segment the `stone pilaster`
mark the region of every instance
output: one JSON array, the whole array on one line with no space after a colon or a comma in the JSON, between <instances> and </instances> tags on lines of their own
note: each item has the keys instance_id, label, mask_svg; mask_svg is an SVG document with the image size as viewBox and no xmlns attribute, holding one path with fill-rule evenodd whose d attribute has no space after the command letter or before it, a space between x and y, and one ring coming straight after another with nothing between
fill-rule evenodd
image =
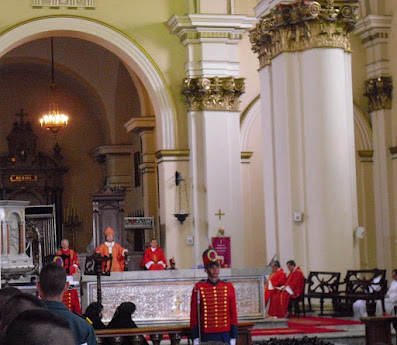
<instances>
[{"instance_id":1,"label":"stone pilaster","mask_svg":"<svg viewBox=\"0 0 397 345\"><path fill-rule=\"evenodd\" d=\"M391 132L392 82L390 75L390 67L388 49L388 42L392 20L391 16L368 15L367 17L360 19L354 33L359 36L367 52L367 80L365 84L366 91L364 95L368 97L368 107L371 117L374 153L373 158L374 197L375 201L376 245L377 266L391 270L397 261L395 259L396 240L397 236L396 229L396 219L394 214L396 194L393 172L397 167L393 162L390 149L393 145Z\"/></svg>"},{"instance_id":2,"label":"stone pilaster","mask_svg":"<svg viewBox=\"0 0 397 345\"><path fill-rule=\"evenodd\" d=\"M244 91L244 80L239 77L239 60L237 46L246 30L252 28L256 18L240 15L212 14L189 14L184 16L175 15L167 22L172 32L178 35L186 47L187 59L185 66L186 78L183 82L183 93L186 97L189 134L191 195L192 215L192 234L195 238L194 255L194 262L200 262L202 252L208 245L212 237L217 235L219 227L225 230L225 235L231 237L232 267L244 267L244 259L242 211L241 161L239 111L239 97ZM215 215L221 209L224 216L220 217Z\"/></svg>"}]
</instances>

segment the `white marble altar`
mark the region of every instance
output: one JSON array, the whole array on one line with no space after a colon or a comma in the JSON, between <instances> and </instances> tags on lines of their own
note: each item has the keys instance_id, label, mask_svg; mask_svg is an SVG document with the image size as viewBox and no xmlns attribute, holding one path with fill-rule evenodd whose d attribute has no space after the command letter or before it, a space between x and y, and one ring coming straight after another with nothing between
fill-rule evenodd
<instances>
[{"instance_id":1,"label":"white marble altar","mask_svg":"<svg viewBox=\"0 0 397 345\"><path fill-rule=\"evenodd\" d=\"M101 276L102 302L104 308L103 319L104 323L110 321L117 306L123 302L130 301L136 304L137 308L133 316L134 321L140 325L165 324L188 323L190 318L190 299L194 283L207 278L206 274L203 269L182 269L180 270L112 272L110 276ZM232 281L235 287L239 320L264 320L265 316L264 301L264 275L270 273L270 268L249 268L245 269L221 269L220 279ZM97 300L97 277L84 275L82 279L83 291L82 303L83 311L88 304Z\"/></svg>"}]
</instances>

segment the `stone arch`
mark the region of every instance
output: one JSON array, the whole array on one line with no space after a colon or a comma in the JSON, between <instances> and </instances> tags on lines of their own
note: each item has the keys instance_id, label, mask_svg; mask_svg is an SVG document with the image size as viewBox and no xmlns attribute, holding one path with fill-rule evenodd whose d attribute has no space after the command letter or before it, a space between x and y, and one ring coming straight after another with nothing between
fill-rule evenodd
<instances>
[{"instance_id":1,"label":"stone arch","mask_svg":"<svg viewBox=\"0 0 397 345\"><path fill-rule=\"evenodd\" d=\"M29 21L15 26L0 36L0 57L16 47L35 39L52 36L64 36L82 39L95 43L107 49L116 55L131 69L136 73L151 96L151 98L156 118L156 137L158 147L162 149L175 149L175 108L165 81L161 73L158 68L139 45L127 36L103 24L93 20L75 17L45 17L38 19Z\"/></svg>"}]
</instances>

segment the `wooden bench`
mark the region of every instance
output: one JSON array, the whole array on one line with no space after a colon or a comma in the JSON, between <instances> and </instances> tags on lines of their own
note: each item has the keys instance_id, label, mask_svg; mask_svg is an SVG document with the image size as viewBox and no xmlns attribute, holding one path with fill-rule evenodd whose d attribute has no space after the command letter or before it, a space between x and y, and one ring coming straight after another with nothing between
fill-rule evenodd
<instances>
[{"instance_id":1,"label":"wooden bench","mask_svg":"<svg viewBox=\"0 0 397 345\"><path fill-rule=\"evenodd\" d=\"M127 338L133 345L141 345L144 336L149 335L153 345L160 345L164 335L168 335L170 340L171 345L179 345L183 336L190 338L191 332L189 325L178 325L176 326L144 327L129 329L115 329L95 330L98 343L98 345L104 344L109 342L116 345L123 343L123 338ZM252 345L251 330L255 323L252 322L238 322L238 336L236 345Z\"/></svg>"},{"instance_id":2,"label":"wooden bench","mask_svg":"<svg viewBox=\"0 0 397 345\"><path fill-rule=\"evenodd\" d=\"M384 311L384 299L387 289L386 270L378 270L348 270L344 281L340 283L337 296L339 297L333 302L335 314L342 316L353 316L353 303L357 300L365 300L367 304L367 311L369 316L375 315L376 301L381 299Z\"/></svg>"},{"instance_id":3,"label":"wooden bench","mask_svg":"<svg viewBox=\"0 0 397 345\"><path fill-rule=\"evenodd\" d=\"M333 305L338 300L339 294L340 279L341 273L337 272L315 271L311 271L306 281L307 281L306 291L304 293L304 298L307 298L309 306L309 310L312 310L311 301L312 298L320 299L320 315L324 315L324 299L331 299Z\"/></svg>"}]
</instances>

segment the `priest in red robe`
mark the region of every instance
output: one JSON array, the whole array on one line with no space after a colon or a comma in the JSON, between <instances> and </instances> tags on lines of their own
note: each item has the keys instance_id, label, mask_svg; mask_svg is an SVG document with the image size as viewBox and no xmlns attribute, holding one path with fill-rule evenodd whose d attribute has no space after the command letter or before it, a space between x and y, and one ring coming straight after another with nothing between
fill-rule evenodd
<instances>
[{"instance_id":1,"label":"priest in red robe","mask_svg":"<svg viewBox=\"0 0 397 345\"><path fill-rule=\"evenodd\" d=\"M304 291L305 279L300 267L297 267L295 262L291 260L287 262L287 267L289 271L289 274L286 282L281 288L276 290L271 297L270 302L268 313L269 316L280 318L286 318L288 313L288 306L290 298L295 299L299 297Z\"/></svg>"},{"instance_id":2,"label":"priest in red robe","mask_svg":"<svg viewBox=\"0 0 397 345\"><path fill-rule=\"evenodd\" d=\"M150 247L145 250L143 258L141 263L141 267L150 270L164 270L167 266L166 261L167 263L163 250L159 247L158 246L157 239L153 238L150 243Z\"/></svg>"},{"instance_id":3,"label":"priest in red robe","mask_svg":"<svg viewBox=\"0 0 397 345\"><path fill-rule=\"evenodd\" d=\"M101 254L101 256L111 256L112 260L110 263L110 260L104 263L104 269L108 270L111 263L111 267L110 271L115 272L119 272L124 271L125 265L125 254L129 251L117 243L114 242L114 230L109 227L105 231L105 235L106 241L95 249L95 252Z\"/></svg>"},{"instance_id":4,"label":"priest in red robe","mask_svg":"<svg viewBox=\"0 0 397 345\"><path fill-rule=\"evenodd\" d=\"M69 242L66 238L61 241L61 247L62 248L57 251L56 256L60 256L62 259L64 268L65 268L67 275L72 275L79 272L80 266L77 254L75 251L69 248Z\"/></svg>"},{"instance_id":5,"label":"priest in red robe","mask_svg":"<svg viewBox=\"0 0 397 345\"><path fill-rule=\"evenodd\" d=\"M265 284L265 304L266 306L270 298L278 288L284 285L286 281L286 275L284 271L280 266L280 265L279 261L275 260L273 260L270 265L272 269L272 273L266 281Z\"/></svg>"}]
</instances>

